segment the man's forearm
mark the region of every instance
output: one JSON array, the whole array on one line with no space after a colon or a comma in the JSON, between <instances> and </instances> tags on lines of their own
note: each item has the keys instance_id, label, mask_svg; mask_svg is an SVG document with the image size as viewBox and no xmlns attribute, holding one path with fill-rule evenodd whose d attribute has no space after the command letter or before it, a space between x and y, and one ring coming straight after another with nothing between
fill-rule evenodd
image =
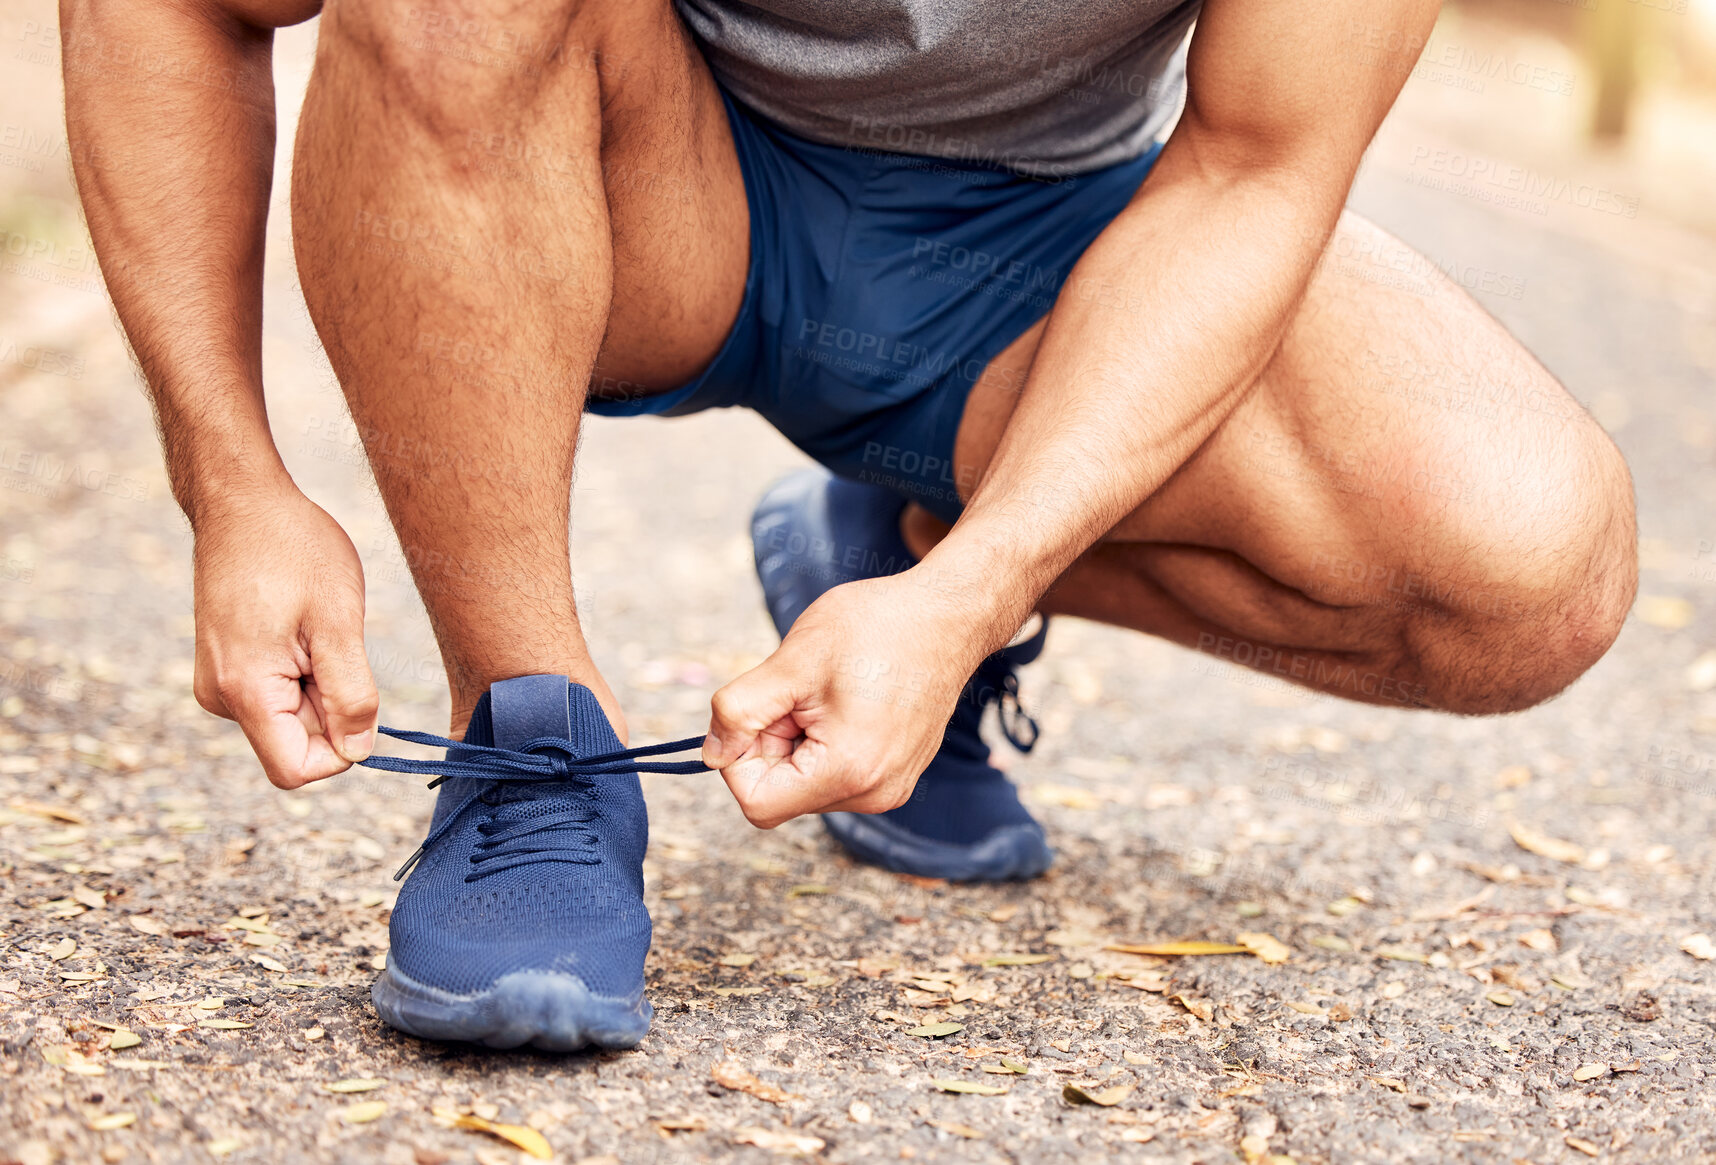
<instances>
[{"instance_id":1,"label":"man's forearm","mask_svg":"<svg viewBox=\"0 0 1716 1165\"><path fill-rule=\"evenodd\" d=\"M1213 179L1187 162L1153 178L1140 197L1099 236L1073 270L1067 284L1117 288L1116 300L1143 305L1135 314L1085 296L1063 294L1051 315L1024 391L992 461L960 522L930 556L949 577L983 579L984 603L969 608L993 638L1004 639L1071 563L1164 483L1202 444L1245 394L1277 345L1339 212L1345 186L1310 191L1286 168Z\"/></svg>"},{"instance_id":2,"label":"man's forearm","mask_svg":"<svg viewBox=\"0 0 1716 1165\"><path fill-rule=\"evenodd\" d=\"M206 496L244 484L277 485L286 475L269 433L261 381L261 280L275 129L270 57L272 33L217 15L211 5L154 1L64 0L61 17L68 128L79 191L107 287L154 401L174 493L194 523Z\"/></svg>"}]
</instances>

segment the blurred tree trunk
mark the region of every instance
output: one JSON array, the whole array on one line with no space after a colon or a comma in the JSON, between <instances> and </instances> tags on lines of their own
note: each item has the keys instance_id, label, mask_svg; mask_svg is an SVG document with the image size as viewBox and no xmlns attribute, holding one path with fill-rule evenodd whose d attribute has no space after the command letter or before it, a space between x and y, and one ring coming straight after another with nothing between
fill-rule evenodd
<instances>
[{"instance_id":1,"label":"blurred tree trunk","mask_svg":"<svg viewBox=\"0 0 1716 1165\"><path fill-rule=\"evenodd\" d=\"M1596 72L1598 85L1591 126L1593 137L1601 141L1616 141L1625 136L1638 79L1638 51L1644 7L1635 0L1598 0L1586 21L1587 54Z\"/></svg>"}]
</instances>

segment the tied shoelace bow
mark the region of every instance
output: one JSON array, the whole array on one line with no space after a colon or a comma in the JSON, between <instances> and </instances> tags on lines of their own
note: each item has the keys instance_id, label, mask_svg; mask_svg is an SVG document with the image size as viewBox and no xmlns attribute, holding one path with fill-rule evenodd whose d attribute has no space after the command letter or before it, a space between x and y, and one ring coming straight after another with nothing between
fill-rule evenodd
<instances>
[{"instance_id":1,"label":"tied shoelace bow","mask_svg":"<svg viewBox=\"0 0 1716 1165\"><path fill-rule=\"evenodd\" d=\"M585 802L597 776L629 773L690 774L712 771L699 760L644 760L702 748L702 736L578 758L571 755L569 739L548 736L530 739L518 750L470 744L427 733L379 726L380 734L411 743L454 750L458 754L439 760L374 755L358 763L366 767L405 774L434 776L427 787L433 789L449 778L468 778L496 783L495 787L474 791L440 821L393 878L400 881L442 835L479 799L497 811L477 827L483 835L470 859L475 868L466 878L467 883L530 862L553 861L592 864L600 860L594 853L596 838L589 826L600 814L594 805L510 821L500 820L500 807L533 799L532 783L570 783Z\"/></svg>"},{"instance_id":2,"label":"tied shoelace bow","mask_svg":"<svg viewBox=\"0 0 1716 1165\"><path fill-rule=\"evenodd\" d=\"M981 717L984 707L991 701L996 702L999 727L1004 737L1022 753L1029 753L1037 742L1039 731L1038 723L1023 707L1019 698L1019 679L1012 666L1001 659L998 652L982 665L971 681L977 712Z\"/></svg>"}]
</instances>

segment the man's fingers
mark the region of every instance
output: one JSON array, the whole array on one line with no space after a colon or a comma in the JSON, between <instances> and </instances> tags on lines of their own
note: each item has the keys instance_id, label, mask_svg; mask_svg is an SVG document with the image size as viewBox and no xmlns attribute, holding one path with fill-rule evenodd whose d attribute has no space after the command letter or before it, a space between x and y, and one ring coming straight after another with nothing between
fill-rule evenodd
<instances>
[{"instance_id":1,"label":"man's fingers","mask_svg":"<svg viewBox=\"0 0 1716 1165\"><path fill-rule=\"evenodd\" d=\"M818 774L827 768L827 747L818 741L802 737L794 743L766 733L758 738L758 746L722 770L722 776L749 821L757 827L769 829L806 813L816 811L829 797Z\"/></svg>"},{"instance_id":2,"label":"man's fingers","mask_svg":"<svg viewBox=\"0 0 1716 1165\"><path fill-rule=\"evenodd\" d=\"M305 693L317 712L328 743L347 762L365 759L373 749L379 705L378 692L365 655L361 624L355 630L341 635L312 634L309 644L310 658Z\"/></svg>"},{"instance_id":3,"label":"man's fingers","mask_svg":"<svg viewBox=\"0 0 1716 1165\"><path fill-rule=\"evenodd\" d=\"M751 750L760 734L791 737L797 735L797 727L791 716L797 701L796 691L772 658L734 680L716 692L711 701L712 714L709 732L702 750L703 763L714 769L726 769Z\"/></svg>"},{"instance_id":4,"label":"man's fingers","mask_svg":"<svg viewBox=\"0 0 1716 1165\"><path fill-rule=\"evenodd\" d=\"M350 763L336 753L320 730L320 714L296 678L278 673L252 678L242 693L225 696L272 785L289 790L346 770Z\"/></svg>"}]
</instances>

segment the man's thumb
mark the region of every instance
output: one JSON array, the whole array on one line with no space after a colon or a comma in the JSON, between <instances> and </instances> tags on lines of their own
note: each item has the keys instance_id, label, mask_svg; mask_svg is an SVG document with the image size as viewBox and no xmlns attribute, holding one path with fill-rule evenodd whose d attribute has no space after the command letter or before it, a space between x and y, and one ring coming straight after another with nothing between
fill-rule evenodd
<instances>
[{"instance_id":1,"label":"man's thumb","mask_svg":"<svg viewBox=\"0 0 1716 1165\"><path fill-rule=\"evenodd\" d=\"M323 722L330 744L344 760L354 762L366 758L374 747L379 701L378 692L364 653L362 635L360 630L354 637L312 639L310 669Z\"/></svg>"}]
</instances>

